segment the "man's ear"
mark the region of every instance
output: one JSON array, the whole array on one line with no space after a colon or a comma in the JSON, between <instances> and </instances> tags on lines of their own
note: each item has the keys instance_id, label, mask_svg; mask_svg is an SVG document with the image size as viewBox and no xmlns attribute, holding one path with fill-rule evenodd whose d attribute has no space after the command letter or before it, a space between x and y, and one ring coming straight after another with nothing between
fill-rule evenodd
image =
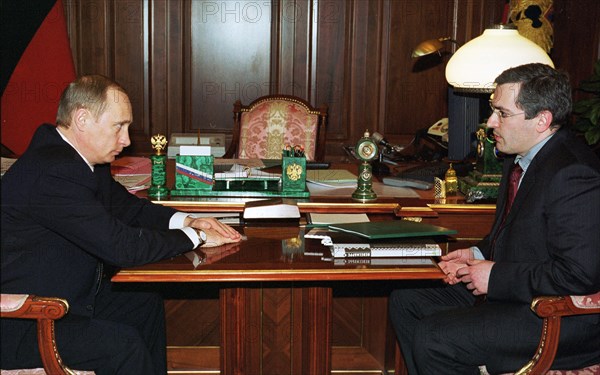
<instances>
[{"instance_id":1,"label":"man's ear","mask_svg":"<svg viewBox=\"0 0 600 375\"><path fill-rule=\"evenodd\" d=\"M540 111L536 117L537 122L536 124L536 128L539 133L542 133L548 130L552 124L553 116L551 112L547 110L543 110L545 111Z\"/></svg>"},{"instance_id":2,"label":"man's ear","mask_svg":"<svg viewBox=\"0 0 600 375\"><path fill-rule=\"evenodd\" d=\"M85 129L86 124L91 120L90 112L86 109L85 108L81 108L74 111L72 119L72 122L77 130L84 131Z\"/></svg>"}]
</instances>

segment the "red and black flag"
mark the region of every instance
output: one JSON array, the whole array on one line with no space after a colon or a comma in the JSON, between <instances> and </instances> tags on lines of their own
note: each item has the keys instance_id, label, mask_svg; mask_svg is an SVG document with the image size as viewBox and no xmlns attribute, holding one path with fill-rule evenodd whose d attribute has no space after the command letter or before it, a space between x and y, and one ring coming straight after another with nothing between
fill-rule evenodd
<instances>
[{"instance_id":1,"label":"red and black flag","mask_svg":"<svg viewBox=\"0 0 600 375\"><path fill-rule=\"evenodd\" d=\"M67 32L63 0L1 0L0 10L1 18L1 67L0 71L1 109L1 138L3 150L7 149L16 155L21 155L27 147L36 128L43 122L54 123L60 95L64 89L76 76Z\"/></svg>"}]
</instances>

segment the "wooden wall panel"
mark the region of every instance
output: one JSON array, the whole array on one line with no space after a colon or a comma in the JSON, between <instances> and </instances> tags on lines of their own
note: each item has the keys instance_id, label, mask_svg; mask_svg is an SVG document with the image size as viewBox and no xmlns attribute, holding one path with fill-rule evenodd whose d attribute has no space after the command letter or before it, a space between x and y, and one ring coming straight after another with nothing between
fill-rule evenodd
<instances>
[{"instance_id":1,"label":"wooden wall panel","mask_svg":"<svg viewBox=\"0 0 600 375\"><path fill-rule=\"evenodd\" d=\"M147 55L150 63L145 66L147 78L147 97L149 117L149 126L152 130L142 134L144 144L148 143L149 135L159 133L164 134L179 133L184 132L185 126L184 118L185 114L184 107L184 46L189 35L184 32L186 6L183 2L177 1L161 0L148 3L147 14L150 32L146 45L148 46Z\"/></svg>"},{"instance_id":2,"label":"wooden wall panel","mask_svg":"<svg viewBox=\"0 0 600 375\"><path fill-rule=\"evenodd\" d=\"M575 2L568 0L554 0L554 47L550 55L557 67L565 70L569 73L571 81L574 87L578 87L581 81L589 78L592 74L594 64L600 57L600 20L600 2L593 0L582 0ZM583 98L580 92L575 92L575 100Z\"/></svg>"},{"instance_id":3,"label":"wooden wall panel","mask_svg":"<svg viewBox=\"0 0 600 375\"><path fill-rule=\"evenodd\" d=\"M233 126L231 110L236 99L241 99L245 104L260 96L268 94L269 84L270 43L271 33L270 28L271 8L255 1L246 0L233 2L193 1L191 8L192 53L191 57L191 95L192 114L191 129L185 129L192 132L197 129L215 131L230 131Z\"/></svg>"},{"instance_id":4,"label":"wooden wall panel","mask_svg":"<svg viewBox=\"0 0 600 375\"><path fill-rule=\"evenodd\" d=\"M412 51L417 44L425 40L450 35L453 22L452 15L452 2L448 1L425 2L411 1L405 1L399 6L391 7L390 14L389 52L384 61L388 66L388 75L386 95L384 99L386 106L385 118L381 131L388 137L414 132L419 129L432 124L447 112L447 106L445 93L447 85L444 80L444 70L447 57L432 56L428 61L434 60L437 64L421 69L422 60L416 60L411 57Z\"/></svg>"},{"instance_id":5,"label":"wooden wall panel","mask_svg":"<svg viewBox=\"0 0 600 375\"><path fill-rule=\"evenodd\" d=\"M149 49L150 29L149 25L150 19L150 3L141 1L122 1L114 0L111 5L113 12L111 26L112 48L114 53L111 70L115 79L128 91L134 114L134 121L130 127L130 136L132 140L132 144L127 152L135 154L142 151L149 143L149 139L146 135L150 133L151 115L149 101L149 97L153 91L148 83L149 71Z\"/></svg>"},{"instance_id":6,"label":"wooden wall panel","mask_svg":"<svg viewBox=\"0 0 600 375\"><path fill-rule=\"evenodd\" d=\"M315 96L312 101L314 105L329 104L329 113L327 127L327 149L330 154L342 153L341 148L335 147L339 141L346 140L351 133L348 103L351 78L349 59L351 59L354 51L350 24L354 8L354 2L325 1L319 3L318 13L315 18L318 22L313 24L317 34L317 45L312 49L316 56L316 65L313 72Z\"/></svg>"},{"instance_id":7,"label":"wooden wall panel","mask_svg":"<svg viewBox=\"0 0 600 375\"><path fill-rule=\"evenodd\" d=\"M150 153L149 136L156 133L191 132L230 132L232 125L231 104L239 97L245 102L269 93L284 93L302 96L314 105L330 104L327 153L327 160L345 160L341 145L354 143L366 129L381 132L394 142L408 141L417 129L427 126L447 114L444 71L449 55L416 61L410 58L411 49L422 40L443 36L454 36L461 44L479 35L486 26L500 21L505 0L290 0L217 2L205 0L64 0L69 32L78 74L98 73L116 78L129 90L133 104L135 121L132 127L132 146L126 152L136 154ZM590 75L592 63L599 57L600 25L595 21L600 14L600 4L593 0L577 1L555 0L555 47L551 55L557 65L570 73L575 84Z\"/></svg>"}]
</instances>

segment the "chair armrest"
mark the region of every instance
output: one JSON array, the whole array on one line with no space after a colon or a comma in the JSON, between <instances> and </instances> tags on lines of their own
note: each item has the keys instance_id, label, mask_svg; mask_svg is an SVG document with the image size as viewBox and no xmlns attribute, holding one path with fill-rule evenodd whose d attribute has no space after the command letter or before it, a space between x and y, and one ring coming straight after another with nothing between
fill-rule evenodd
<instances>
[{"instance_id":1,"label":"chair armrest","mask_svg":"<svg viewBox=\"0 0 600 375\"><path fill-rule=\"evenodd\" d=\"M37 320L37 333L38 345L43 365L46 373L59 375L66 374L74 374L71 370L64 366L57 349L54 332L54 321L61 318L68 312L69 306L66 300L58 298L46 297L39 297L34 295L18 294L3 294L0 295L1 318L8 318L33 319Z\"/></svg>"},{"instance_id":2,"label":"chair armrest","mask_svg":"<svg viewBox=\"0 0 600 375\"><path fill-rule=\"evenodd\" d=\"M533 300L530 307L533 312L543 319L543 325L541 337L536 351L533 357L528 363L515 373L515 375L545 374L550 368L554 360L558 347L560 333L561 317L566 316L600 313L600 291L594 294L583 296L550 296L538 297Z\"/></svg>"},{"instance_id":3,"label":"chair armrest","mask_svg":"<svg viewBox=\"0 0 600 375\"><path fill-rule=\"evenodd\" d=\"M600 292L591 295L579 296L537 297L532 301L531 308L537 315L543 318L557 316L567 316L600 313Z\"/></svg>"},{"instance_id":4,"label":"chair armrest","mask_svg":"<svg viewBox=\"0 0 600 375\"><path fill-rule=\"evenodd\" d=\"M66 300L58 298L48 297L39 297L34 295L20 294L6 294L2 293L0 298L1 316L3 318L45 319L54 320L62 318L68 312L69 306Z\"/></svg>"}]
</instances>

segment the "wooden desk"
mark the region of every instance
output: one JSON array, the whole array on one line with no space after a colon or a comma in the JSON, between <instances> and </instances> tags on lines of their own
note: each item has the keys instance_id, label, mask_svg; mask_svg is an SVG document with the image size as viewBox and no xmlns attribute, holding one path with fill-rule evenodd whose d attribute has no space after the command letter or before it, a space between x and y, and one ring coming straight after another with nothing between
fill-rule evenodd
<instances>
[{"instance_id":1,"label":"wooden desk","mask_svg":"<svg viewBox=\"0 0 600 375\"><path fill-rule=\"evenodd\" d=\"M331 369L337 374L380 373L394 368L395 337L387 321L387 298L392 289L411 283L422 283L424 279L436 279L441 277L437 271L421 268L386 269L360 266L339 268L314 257L284 255L283 240L298 236L298 228L271 227L267 229L250 227L244 229L250 238L235 252L218 262L192 268L190 260L184 257L123 271L114 279L130 288L136 286L161 291L164 295L167 323L168 363L170 370L181 370L187 373L294 374L327 374ZM450 198L444 202L434 201L432 191L418 191L420 198L381 198L372 203L357 203L348 198L314 196L297 201L301 212L368 213L372 220L412 219L457 229L456 241L448 243L448 249L471 245L488 233L496 210L493 205L467 204L460 197ZM244 199L184 197L157 202L187 212L243 212ZM345 165L351 170L356 165Z\"/></svg>"},{"instance_id":2,"label":"wooden desk","mask_svg":"<svg viewBox=\"0 0 600 375\"><path fill-rule=\"evenodd\" d=\"M330 374L332 369L333 297L334 289L340 284L359 289L364 282L373 281L408 280L439 280L444 276L434 263L375 266L366 264L350 265L339 265L331 261L325 261L318 255L304 255L322 253L326 248L317 240L303 239L304 229L297 227L270 227L241 227L248 239L240 243L212 249L200 249L175 258L139 267L123 270L113 277L113 282L164 283L187 283L177 287L187 287L188 283L218 283L220 315L220 362L218 368L211 368L224 374ZM373 307L378 311L363 311L367 316L379 314L380 331L384 334L377 350L385 347L386 315L380 303ZM290 299L286 305L289 311L281 311L282 304L268 300L276 297ZM182 359L169 358L172 369L186 367L173 363ZM342 350L338 354L342 356L351 354ZM361 317L350 317L350 323ZM197 350L194 355L207 355ZM375 333L366 333L367 338ZM195 368L202 371L208 368Z\"/></svg>"}]
</instances>

